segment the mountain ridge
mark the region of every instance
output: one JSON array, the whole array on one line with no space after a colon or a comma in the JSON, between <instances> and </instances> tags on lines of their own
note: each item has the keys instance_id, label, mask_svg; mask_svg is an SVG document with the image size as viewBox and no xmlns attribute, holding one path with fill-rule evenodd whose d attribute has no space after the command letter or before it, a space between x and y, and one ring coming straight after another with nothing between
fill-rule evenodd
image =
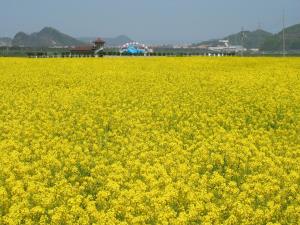
<instances>
[{"instance_id":1,"label":"mountain ridge","mask_svg":"<svg viewBox=\"0 0 300 225\"><path fill-rule=\"evenodd\" d=\"M43 29L38 32L30 33L32 34L27 34L23 32L22 31L17 33L12 40L12 45L14 46L29 47L65 47L82 45L84 43L80 41L51 27L44 27Z\"/></svg>"},{"instance_id":2,"label":"mountain ridge","mask_svg":"<svg viewBox=\"0 0 300 225\"><path fill-rule=\"evenodd\" d=\"M219 40L229 40L230 45L242 45L248 49L254 48L259 49L265 51L275 51L282 50L282 35L283 29L277 33L273 34L267 31L259 29L252 31L241 31L237 33L229 35L225 37L218 39L213 39L192 44L191 47L204 46L216 46L219 44ZM285 28L286 46L286 50L300 50L300 24L295 24Z\"/></svg>"},{"instance_id":3,"label":"mountain ridge","mask_svg":"<svg viewBox=\"0 0 300 225\"><path fill-rule=\"evenodd\" d=\"M219 39L215 39L210 40L201 42L196 44L193 44L193 46L202 45L215 46L219 44L220 39L225 40L229 40L229 43L233 45L242 45L247 48L259 48L264 42L266 38L272 36L272 33L266 31L261 29L256 29L258 30L250 31L241 31L237 33L235 33Z\"/></svg>"},{"instance_id":4,"label":"mountain ridge","mask_svg":"<svg viewBox=\"0 0 300 225\"><path fill-rule=\"evenodd\" d=\"M83 45L91 42L96 39L95 37L79 38L75 38L69 35L63 33L51 27L45 27L39 31L28 34L21 31L16 34L14 38L0 37L0 47L8 47L12 46L27 47L67 47ZM256 48L265 51L275 51L282 50L282 30L277 33L273 34L267 31L260 29L252 31L245 31L232 34L222 38L223 39L229 40L230 44L235 45L244 45L247 49ZM286 50L300 50L300 24L296 24L285 28L286 38ZM118 47L128 42L132 42L132 39L125 35L121 35L111 38L103 38L106 42L106 47ZM191 47L195 47L203 45L206 46L217 46L220 39L213 39L212 40L204 41L190 45Z\"/></svg>"},{"instance_id":5,"label":"mountain ridge","mask_svg":"<svg viewBox=\"0 0 300 225\"><path fill-rule=\"evenodd\" d=\"M285 40L286 50L300 50L300 23L285 28ZM266 51L273 50L282 50L283 46L283 30L281 30L281 31L277 33L266 39L264 43L262 44L261 49Z\"/></svg>"}]
</instances>

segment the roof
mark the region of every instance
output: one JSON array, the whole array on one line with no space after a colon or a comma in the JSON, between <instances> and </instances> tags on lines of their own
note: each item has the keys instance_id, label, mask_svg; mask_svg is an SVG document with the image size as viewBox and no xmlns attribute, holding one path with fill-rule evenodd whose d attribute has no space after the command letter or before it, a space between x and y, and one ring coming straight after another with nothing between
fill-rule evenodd
<instances>
[{"instance_id":1,"label":"roof","mask_svg":"<svg viewBox=\"0 0 300 225\"><path fill-rule=\"evenodd\" d=\"M96 43L103 43L104 45L105 41L100 38L98 38L93 42Z\"/></svg>"},{"instance_id":2,"label":"roof","mask_svg":"<svg viewBox=\"0 0 300 225\"><path fill-rule=\"evenodd\" d=\"M85 45L83 46L78 46L70 49L70 51L82 52L93 51L97 48L93 45ZM104 41L100 38L98 38L92 43L97 44L103 44L106 42Z\"/></svg>"},{"instance_id":3,"label":"roof","mask_svg":"<svg viewBox=\"0 0 300 225\"><path fill-rule=\"evenodd\" d=\"M72 51L93 51L94 49L94 47L92 46L86 45L88 46L79 46L69 49Z\"/></svg>"}]
</instances>

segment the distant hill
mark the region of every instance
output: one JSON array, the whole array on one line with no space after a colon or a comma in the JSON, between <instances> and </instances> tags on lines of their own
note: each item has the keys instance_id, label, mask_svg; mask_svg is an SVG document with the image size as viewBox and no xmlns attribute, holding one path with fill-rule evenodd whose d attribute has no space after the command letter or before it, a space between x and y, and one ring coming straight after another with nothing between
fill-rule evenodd
<instances>
[{"instance_id":1,"label":"distant hill","mask_svg":"<svg viewBox=\"0 0 300 225\"><path fill-rule=\"evenodd\" d=\"M272 33L259 29L258 30L252 31L248 31L240 32L222 38L220 38L225 40L229 40L230 44L233 45L242 45L243 43L243 46L249 49L252 48L260 48L260 47L264 42L267 38L272 36ZM204 45L215 46L220 43L219 42L220 39L214 39L215 40L206 41L196 44L194 44L194 46L199 45Z\"/></svg>"},{"instance_id":2,"label":"distant hill","mask_svg":"<svg viewBox=\"0 0 300 225\"><path fill-rule=\"evenodd\" d=\"M236 34L230 35L224 38L227 39L233 45L242 45L248 49L255 48L260 48L260 47L264 42L266 39L267 38L272 36L272 33L259 29L258 30L252 31L248 31L240 32Z\"/></svg>"},{"instance_id":3,"label":"distant hill","mask_svg":"<svg viewBox=\"0 0 300 225\"><path fill-rule=\"evenodd\" d=\"M300 24L297 24L286 28L285 31L286 46L286 50L300 50ZM280 50L282 49L283 41L282 39L283 37L282 31L280 31L280 32L269 37L265 40L261 47L262 50L267 50L265 51L272 50Z\"/></svg>"},{"instance_id":4,"label":"distant hill","mask_svg":"<svg viewBox=\"0 0 300 225\"><path fill-rule=\"evenodd\" d=\"M53 28L49 27L45 27L40 31L35 33L29 34L23 33L25 32L20 32L16 34L12 41L12 45L14 46L35 47L56 47L73 46L77 46L82 44L82 42Z\"/></svg>"},{"instance_id":5,"label":"distant hill","mask_svg":"<svg viewBox=\"0 0 300 225\"><path fill-rule=\"evenodd\" d=\"M106 43L105 45L109 47L118 47L129 42L132 42L133 40L127 36L125 35L121 35L113 38L103 38L103 39ZM97 38L95 37L83 37L78 39L86 43L89 43L95 40Z\"/></svg>"},{"instance_id":6,"label":"distant hill","mask_svg":"<svg viewBox=\"0 0 300 225\"><path fill-rule=\"evenodd\" d=\"M7 37L3 37L1 38L0 39L0 47L7 46L7 47L11 46L12 42L12 39Z\"/></svg>"}]
</instances>

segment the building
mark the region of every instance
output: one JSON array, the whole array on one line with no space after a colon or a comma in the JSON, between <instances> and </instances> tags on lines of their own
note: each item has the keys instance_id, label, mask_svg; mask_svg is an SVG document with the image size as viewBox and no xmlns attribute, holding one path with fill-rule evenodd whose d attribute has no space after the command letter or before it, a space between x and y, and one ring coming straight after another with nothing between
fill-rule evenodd
<instances>
[{"instance_id":1,"label":"building","mask_svg":"<svg viewBox=\"0 0 300 225\"><path fill-rule=\"evenodd\" d=\"M247 49L240 45L230 45L228 40L219 40L219 44L220 43L218 46L208 47L208 50L213 52L222 53L234 53L243 52L247 50Z\"/></svg>"},{"instance_id":2,"label":"building","mask_svg":"<svg viewBox=\"0 0 300 225\"><path fill-rule=\"evenodd\" d=\"M78 46L70 49L70 54L73 55L91 55L95 56L98 55L103 55L103 53L105 41L100 38L98 38L90 45Z\"/></svg>"}]
</instances>

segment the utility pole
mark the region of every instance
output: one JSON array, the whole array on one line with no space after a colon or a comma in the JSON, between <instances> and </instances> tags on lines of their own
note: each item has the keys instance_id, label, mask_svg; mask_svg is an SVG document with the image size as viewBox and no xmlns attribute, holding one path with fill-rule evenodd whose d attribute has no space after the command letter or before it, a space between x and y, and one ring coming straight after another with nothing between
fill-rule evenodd
<instances>
[{"instance_id":1,"label":"utility pole","mask_svg":"<svg viewBox=\"0 0 300 225\"><path fill-rule=\"evenodd\" d=\"M245 55L244 54L244 27L242 27L241 30L241 45L242 47L241 52L241 56Z\"/></svg>"},{"instance_id":2,"label":"utility pole","mask_svg":"<svg viewBox=\"0 0 300 225\"><path fill-rule=\"evenodd\" d=\"M256 29L261 30L262 29L262 25L261 22L258 22L258 28Z\"/></svg>"},{"instance_id":3,"label":"utility pole","mask_svg":"<svg viewBox=\"0 0 300 225\"><path fill-rule=\"evenodd\" d=\"M285 33L285 10L283 10L282 23L283 27L282 34L282 41L283 41L282 45L283 49L282 47L282 54L284 58L286 55L286 48Z\"/></svg>"}]
</instances>

